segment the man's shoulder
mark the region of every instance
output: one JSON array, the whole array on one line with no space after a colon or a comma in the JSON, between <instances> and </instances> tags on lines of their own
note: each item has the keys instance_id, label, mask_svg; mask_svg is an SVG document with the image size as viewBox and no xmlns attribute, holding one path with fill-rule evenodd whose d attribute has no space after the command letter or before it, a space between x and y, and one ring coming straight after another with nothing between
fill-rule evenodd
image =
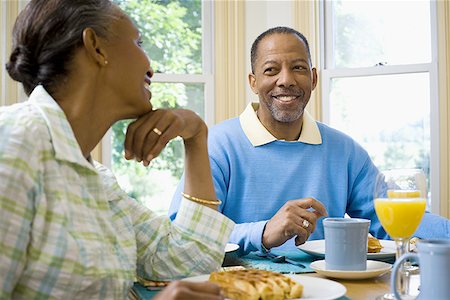
<instances>
[{"instance_id":1,"label":"man's shoulder","mask_svg":"<svg viewBox=\"0 0 450 300\"><path fill-rule=\"evenodd\" d=\"M247 149L246 146L251 145L245 134L242 129L241 125L238 118L233 118L224 121L214 126L209 130L208 141L209 154L213 157L221 157L228 154L232 153L236 153L244 151L243 149Z\"/></svg>"},{"instance_id":2,"label":"man's shoulder","mask_svg":"<svg viewBox=\"0 0 450 300\"><path fill-rule=\"evenodd\" d=\"M238 117L228 119L217 124L211 127L209 131L209 135L212 139L217 137L222 138L225 136L233 136L237 134L238 132L242 132L242 129Z\"/></svg>"},{"instance_id":3,"label":"man's shoulder","mask_svg":"<svg viewBox=\"0 0 450 300\"><path fill-rule=\"evenodd\" d=\"M358 152L367 153L367 151L354 139L349 135L337 129L331 127L321 122L317 122L320 131L322 136L322 140L324 144L331 146L336 150L340 148Z\"/></svg>"},{"instance_id":4,"label":"man's shoulder","mask_svg":"<svg viewBox=\"0 0 450 300\"><path fill-rule=\"evenodd\" d=\"M345 133L337 129L331 127L323 123L319 122L317 122L317 124L321 133L322 137L327 141L339 142L346 143L357 143L352 137Z\"/></svg>"}]
</instances>

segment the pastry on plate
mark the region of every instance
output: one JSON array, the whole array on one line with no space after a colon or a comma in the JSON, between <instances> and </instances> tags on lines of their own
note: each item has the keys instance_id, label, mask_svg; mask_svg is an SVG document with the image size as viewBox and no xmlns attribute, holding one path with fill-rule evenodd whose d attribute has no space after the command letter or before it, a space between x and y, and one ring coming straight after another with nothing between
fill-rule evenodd
<instances>
[{"instance_id":1,"label":"pastry on plate","mask_svg":"<svg viewBox=\"0 0 450 300\"><path fill-rule=\"evenodd\" d=\"M216 283L221 287L226 298L244 300L278 300L300 298L303 292L303 286L289 277L278 273L264 270L250 269L238 270L222 272L212 272L210 276L209 281Z\"/></svg>"},{"instance_id":2,"label":"pastry on plate","mask_svg":"<svg viewBox=\"0 0 450 300\"><path fill-rule=\"evenodd\" d=\"M368 253L379 253L383 247L378 239L374 237L370 236L368 236Z\"/></svg>"}]
</instances>

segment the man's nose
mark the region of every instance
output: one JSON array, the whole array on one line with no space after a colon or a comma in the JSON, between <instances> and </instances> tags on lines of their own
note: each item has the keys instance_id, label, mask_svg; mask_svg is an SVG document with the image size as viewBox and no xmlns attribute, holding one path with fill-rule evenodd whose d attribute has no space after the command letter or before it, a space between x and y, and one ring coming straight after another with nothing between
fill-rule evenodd
<instances>
[{"instance_id":1,"label":"man's nose","mask_svg":"<svg viewBox=\"0 0 450 300\"><path fill-rule=\"evenodd\" d=\"M295 85L296 84L294 74L291 70L287 69L283 69L279 74L279 77L277 81L277 85L281 87L290 87Z\"/></svg>"}]
</instances>

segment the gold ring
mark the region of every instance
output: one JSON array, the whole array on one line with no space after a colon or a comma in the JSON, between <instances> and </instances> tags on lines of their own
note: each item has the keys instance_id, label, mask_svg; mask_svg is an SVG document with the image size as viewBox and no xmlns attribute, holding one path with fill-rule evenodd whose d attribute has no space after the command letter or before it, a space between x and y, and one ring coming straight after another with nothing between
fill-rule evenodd
<instances>
[{"instance_id":1,"label":"gold ring","mask_svg":"<svg viewBox=\"0 0 450 300\"><path fill-rule=\"evenodd\" d=\"M156 128L154 128L151 130L159 136L163 135L162 134L162 133L159 129L155 127Z\"/></svg>"},{"instance_id":2,"label":"gold ring","mask_svg":"<svg viewBox=\"0 0 450 300\"><path fill-rule=\"evenodd\" d=\"M306 220L303 220L302 225L303 229L304 227L305 229L309 227L310 223L309 221L305 219Z\"/></svg>"}]
</instances>

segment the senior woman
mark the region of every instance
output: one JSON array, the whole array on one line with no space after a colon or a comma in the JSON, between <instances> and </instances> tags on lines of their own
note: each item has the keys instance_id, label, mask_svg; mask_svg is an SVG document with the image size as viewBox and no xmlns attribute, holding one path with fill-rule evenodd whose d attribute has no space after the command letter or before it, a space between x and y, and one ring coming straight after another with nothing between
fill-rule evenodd
<instances>
[{"instance_id":1,"label":"senior woman","mask_svg":"<svg viewBox=\"0 0 450 300\"><path fill-rule=\"evenodd\" d=\"M64 299L125 299L136 275L155 280L166 280L210 272L218 268L223 258L224 248L234 223L216 211L217 207L207 153L207 126L195 113L187 110L152 110L150 86L153 73L149 60L141 47L140 35L130 18L108 0L32 0L18 16L13 32L13 50L6 67L11 77L22 83L29 98L27 102L0 108L0 299L30 299L41 298ZM103 166L91 160L90 153L113 123L124 118L138 118L127 129L124 157L148 164L173 137L180 136L184 139L186 163L185 168L187 183L183 194L185 198L177 218L172 224L166 216L158 216L127 196L119 187L112 174ZM208 283L193 283L175 282L160 294L160 299L222 299L218 286Z\"/></svg>"}]
</instances>

